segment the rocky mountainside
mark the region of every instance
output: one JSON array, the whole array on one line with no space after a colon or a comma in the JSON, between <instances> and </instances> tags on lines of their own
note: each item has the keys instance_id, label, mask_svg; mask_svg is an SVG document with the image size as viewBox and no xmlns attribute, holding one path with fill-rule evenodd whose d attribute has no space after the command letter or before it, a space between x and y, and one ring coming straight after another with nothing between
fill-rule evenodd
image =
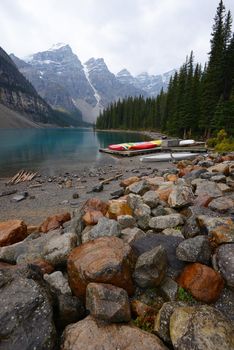
<instances>
[{"instance_id":1,"label":"rocky mountainside","mask_svg":"<svg viewBox=\"0 0 234 350\"><path fill-rule=\"evenodd\" d=\"M34 123L50 124L64 126L69 126L71 125L76 126L80 125L82 121L80 113L78 118L73 115L53 110L49 104L41 97L33 86L18 69L16 65L8 54L0 47L0 103L2 106L0 110L0 127L31 127L35 125ZM30 67L27 63L15 57L14 59L20 69L24 70Z\"/></svg>"},{"instance_id":2,"label":"rocky mountainside","mask_svg":"<svg viewBox=\"0 0 234 350\"><path fill-rule=\"evenodd\" d=\"M0 103L5 106L11 109L22 113L27 115L30 120L43 123L52 123L53 119L52 114L52 110L48 104L40 97L33 86L25 78L19 71L14 63L4 50L0 47Z\"/></svg>"},{"instance_id":3,"label":"rocky mountainside","mask_svg":"<svg viewBox=\"0 0 234 350\"><path fill-rule=\"evenodd\" d=\"M138 89L143 90L147 95L152 97L157 96L160 92L163 87L164 92L167 89L171 76L175 74L176 70L174 69L165 73L161 75L150 75L146 72L144 72L140 74L135 77L132 76L128 70L124 69L122 70L116 75L117 79L123 84L129 84L133 86Z\"/></svg>"},{"instance_id":4,"label":"rocky mountainside","mask_svg":"<svg viewBox=\"0 0 234 350\"><path fill-rule=\"evenodd\" d=\"M69 112L75 114L80 110L85 121L91 122L95 121L100 111L113 101L129 96L156 96L160 91L162 87L166 88L167 82L164 76L147 76L147 80L139 76L134 78L125 70L119 72L116 76L110 72L103 58L92 58L82 65L80 60L72 51L71 46L60 43L55 45L50 49L46 51L34 54L22 60L13 55L11 57L20 70L34 86L39 94L54 108Z\"/></svg>"}]
</instances>

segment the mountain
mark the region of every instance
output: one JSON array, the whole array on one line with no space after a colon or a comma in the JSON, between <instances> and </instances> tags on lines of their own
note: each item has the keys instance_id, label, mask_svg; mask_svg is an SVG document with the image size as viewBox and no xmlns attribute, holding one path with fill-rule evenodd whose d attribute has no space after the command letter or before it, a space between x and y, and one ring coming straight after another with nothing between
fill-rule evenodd
<instances>
[{"instance_id":1,"label":"mountain","mask_svg":"<svg viewBox=\"0 0 234 350\"><path fill-rule=\"evenodd\" d=\"M1 121L3 118L2 113L10 115L11 114L9 110L15 111L14 118L16 120L18 115L24 116L20 121L24 124L25 120L31 121L27 124L33 126L33 122L40 123L54 123L54 116L51 107L40 97L35 89L31 84L19 71L15 64L4 50L0 46L0 89ZM4 114L4 125L7 125L7 121Z\"/></svg>"},{"instance_id":2,"label":"mountain","mask_svg":"<svg viewBox=\"0 0 234 350\"><path fill-rule=\"evenodd\" d=\"M166 89L167 85L166 76L151 76L146 73L133 77L125 68L116 75L110 72L103 58L92 58L83 64L73 52L70 46L66 44L60 43L52 46L49 50L36 53L22 60L12 54L11 56L18 68L33 85L41 96L54 108L78 117L82 114L84 120L88 122L94 122L100 111L105 108L112 102L130 96L137 96L141 95L145 97L156 96L160 91L162 87Z\"/></svg>"},{"instance_id":3,"label":"mountain","mask_svg":"<svg viewBox=\"0 0 234 350\"><path fill-rule=\"evenodd\" d=\"M172 70L161 75L150 75L146 72L144 72L134 77L125 69L124 69L119 72L116 76L119 81L124 84L130 84L136 88L137 88L144 91L148 96L152 97L157 96L160 92L163 87L164 92L165 90L166 92L170 79L170 77L174 75L176 71L175 69Z\"/></svg>"}]
</instances>

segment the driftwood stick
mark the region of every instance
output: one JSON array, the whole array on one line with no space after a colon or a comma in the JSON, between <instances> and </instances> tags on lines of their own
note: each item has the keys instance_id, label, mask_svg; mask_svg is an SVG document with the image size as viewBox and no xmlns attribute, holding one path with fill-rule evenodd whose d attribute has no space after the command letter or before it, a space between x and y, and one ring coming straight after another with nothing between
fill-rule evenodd
<instances>
[{"instance_id":1,"label":"driftwood stick","mask_svg":"<svg viewBox=\"0 0 234 350\"><path fill-rule=\"evenodd\" d=\"M13 184L14 182L18 177L19 176L21 175L24 170L21 170L6 183L8 184Z\"/></svg>"},{"instance_id":2,"label":"driftwood stick","mask_svg":"<svg viewBox=\"0 0 234 350\"><path fill-rule=\"evenodd\" d=\"M13 194L14 194L18 191L16 190L7 190L9 191L4 191L0 193L0 197L7 196Z\"/></svg>"},{"instance_id":3,"label":"driftwood stick","mask_svg":"<svg viewBox=\"0 0 234 350\"><path fill-rule=\"evenodd\" d=\"M101 181L100 184L104 184L119 178L124 175L122 174L118 174L118 175L113 176L115 177L111 177L107 179Z\"/></svg>"}]
</instances>

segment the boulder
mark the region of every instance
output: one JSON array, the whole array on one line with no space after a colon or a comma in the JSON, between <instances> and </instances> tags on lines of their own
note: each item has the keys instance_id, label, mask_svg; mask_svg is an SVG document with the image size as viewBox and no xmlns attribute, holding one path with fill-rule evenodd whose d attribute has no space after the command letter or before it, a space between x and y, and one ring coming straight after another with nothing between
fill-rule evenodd
<instances>
[{"instance_id":1,"label":"boulder","mask_svg":"<svg viewBox=\"0 0 234 350\"><path fill-rule=\"evenodd\" d=\"M208 207L212 210L222 213L228 212L228 211L233 209L234 205L234 203L233 199L228 197L223 196L215 199L214 199L209 203Z\"/></svg>"},{"instance_id":2,"label":"boulder","mask_svg":"<svg viewBox=\"0 0 234 350\"><path fill-rule=\"evenodd\" d=\"M88 230L84 232L82 232L82 243L84 243L95 239L101 237L108 236L112 236L119 237L121 233L120 225L114 220L109 219L105 217L101 217L98 222L98 224L94 226L91 230Z\"/></svg>"},{"instance_id":3,"label":"boulder","mask_svg":"<svg viewBox=\"0 0 234 350\"><path fill-rule=\"evenodd\" d=\"M233 221L231 217L227 217L223 218L219 217L212 217L205 215L199 215L198 217L197 215L197 220L198 226L199 226L202 233L208 234L208 237L213 240L216 244L229 243L234 242L234 225Z\"/></svg>"},{"instance_id":4,"label":"boulder","mask_svg":"<svg viewBox=\"0 0 234 350\"><path fill-rule=\"evenodd\" d=\"M222 163L216 164L206 169L210 172L213 173L221 173L227 176L228 176L229 172L229 164L228 162L226 163Z\"/></svg>"},{"instance_id":5,"label":"boulder","mask_svg":"<svg viewBox=\"0 0 234 350\"><path fill-rule=\"evenodd\" d=\"M220 272L229 287L234 290L234 244L221 244L217 249L215 253L212 258L213 266L216 270Z\"/></svg>"},{"instance_id":6,"label":"boulder","mask_svg":"<svg viewBox=\"0 0 234 350\"><path fill-rule=\"evenodd\" d=\"M132 184L136 183L136 182L140 181L140 178L137 176L132 176L134 177L130 177L126 179L125 179L120 182L120 186L125 188L131 185Z\"/></svg>"},{"instance_id":7,"label":"boulder","mask_svg":"<svg viewBox=\"0 0 234 350\"><path fill-rule=\"evenodd\" d=\"M69 212L65 213L48 217L41 225L39 230L44 233L46 233L49 231L54 230L61 227L63 223L67 222L67 221L71 220L71 216Z\"/></svg>"},{"instance_id":8,"label":"boulder","mask_svg":"<svg viewBox=\"0 0 234 350\"><path fill-rule=\"evenodd\" d=\"M131 228L135 226L136 226L136 220L133 216L129 215L122 215L117 217L117 221L119 224L122 230L127 228Z\"/></svg>"},{"instance_id":9,"label":"boulder","mask_svg":"<svg viewBox=\"0 0 234 350\"><path fill-rule=\"evenodd\" d=\"M176 254L178 259L183 261L192 262L199 262L204 264L208 264L210 260L211 256L211 247L207 236L200 235L195 237L191 238L185 240L179 244L176 250Z\"/></svg>"},{"instance_id":10,"label":"boulder","mask_svg":"<svg viewBox=\"0 0 234 350\"><path fill-rule=\"evenodd\" d=\"M137 195L141 195L141 197L145 193L150 190L150 187L147 181L146 180L142 180L137 182L136 182L127 187L126 191L128 192L126 193L133 193Z\"/></svg>"},{"instance_id":11,"label":"boulder","mask_svg":"<svg viewBox=\"0 0 234 350\"><path fill-rule=\"evenodd\" d=\"M195 195L198 196L203 196L205 195L211 198L216 198L222 196L222 192L221 191L216 183L211 181L199 179L197 179L196 182L196 188Z\"/></svg>"},{"instance_id":12,"label":"boulder","mask_svg":"<svg viewBox=\"0 0 234 350\"><path fill-rule=\"evenodd\" d=\"M89 283L86 290L86 308L90 313L93 317L110 322L114 323L125 322L129 322L131 318L130 306L127 293L124 289L114 286L110 284L98 283Z\"/></svg>"},{"instance_id":13,"label":"boulder","mask_svg":"<svg viewBox=\"0 0 234 350\"><path fill-rule=\"evenodd\" d=\"M150 207L150 208L154 208L157 207L157 206L159 202L159 198L155 191L149 190L151 191L148 191L144 194L142 198L144 203Z\"/></svg>"},{"instance_id":14,"label":"boulder","mask_svg":"<svg viewBox=\"0 0 234 350\"><path fill-rule=\"evenodd\" d=\"M49 274L53 272L54 270L54 266L48 262L42 259L38 259L33 261L30 263L31 268L35 270L36 269L38 269L41 273L42 275L47 274Z\"/></svg>"},{"instance_id":15,"label":"boulder","mask_svg":"<svg viewBox=\"0 0 234 350\"><path fill-rule=\"evenodd\" d=\"M144 303L139 300L136 299L131 301L131 308L132 314L136 317L144 318L145 317L151 315L156 315L157 311L155 308Z\"/></svg>"},{"instance_id":16,"label":"boulder","mask_svg":"<svg viewBox=\"0 0 234 350\"><path fill-rule=\"evenodd\" d=\"M5 349L24 350L39 349L51 350L55 348L56 334L53 319L53 312L48 295L41 284L40 276L31 270L24 268L0 269L0 292L1 296L0 301L0 348Z\"/></svg>"},{"instance_id":17,"label":"boulder","mask_svg":"<svg viewBox=\"0 0 234 350\"><path fill-rule=\"evenodd\" d=\"M173 301L177 300L177 295L179 286L176 281L169 277L165 277L159 287L160 293L166 301Z\"/></svg>"},{"instance_id":18,"label":"boulder","mask_svg":"<svg viewBox=\"0 0 234 350\"><path fill-rule=\"evenodd\" d=\"M211 181L218 183L226 183L226 176L221 174L219 175L215 175L210 178Z\"/></svg>"},{"instance_id":19,"label":"boulder","mask_svg":"<svg viewBox=\"0 0 234 350\"><path fill-rule=\"evenodd\" d=\"M177 307L170 318L170 334L172 343L175 349L189 349L193 350L197 349L202 350L231 350L234 346L233 330L230 323L220 311L206 305L195 307Z\"/></svg>"},{"instance_id":20,"label":"boulder","mask_svg":"<svg viewBox=\"0 0 234 350\"><path fill-rule=\"evenodd\" d=\"M143 288L150 288L158 286L162 281L165 276L166 271L167 267L167 257L165 249L160 245L151 250L144 253L139 256L137 260L133 277L137 285Z\"/></svg>"},{"instance_id":21,"label":"boulder","mask_svg":"<svg viewBox=\"0 0 234 350\"><path fill-rule=\"evenodd\" d=\"M157 190L159 186L160 186L165 182L163 177L159 176L154 176L156 177L151 178L153 177L146 177L146 180L150 186L150 189L153 190Z\"/></svg>"},{"instance_id":22,"label":"boulder","mask_svg":"<svg viewBox=\"0 0 234 350\"><path fill-rule=\"evenodd\" d=\"M118 216L125 215L132 215L132 211L128 204L126 200L123 200L120 199L116 200L110 200L109 203L107 215L110 219L114 219L116 220Z\"/></svg>"},{"instance_id":23,"label":"boulder","mask_svg":"<svg viewBox=\"0 0 234 350\"><path fill-rule=\"evenodd\" d=\"M90 315L83 320L77 323L67 326L63 335L61 350L73 350L77 349L82 350L87 350L87 343L90 350L91 349L99 349L110 350L117 349L140 350L144 349L151 350L166 350L167 348L157 336L150 334L135 327L123 324L110 324L103 321L94 319Z\"/></svg>"},{"instance_id":24,"label":"boulder","mask_svg":"<svg viewBox=\"0 0 234 350\"><path fill-rule=\"evenodd\" d=\"M66 294L71 295L71 290L68 283L68 280L66 279L61 271L56 271L50 274L45 274L43 277L45 281L49 284L50 288L54 293L59 294Z\"/></svg>"},{"instance_id":25,"label":"boulder","mask_svg":"<svg viewBox=\"0 0 234 350\"><path fill-rule=\"evenodd\" d=\"M42 259L48 262L54 266L66 265L67 258L72 249L76 247L77 243L77 238L76 234L72 233L67 233L63 234L58 230L50 232L50 234L40 236L36 239L26 240L7 247L0 248L0 259L6 262L13 263L32 263L38 259Z\"/></svg>"},{"instance_id":26,"label":"boulder","mask_svg":"<svg viewBox=\"0 0 234 350\"><path fill-rule=\"evenodd\" d=\"M25 239L27 235L27 227L25 223L21 220L8 220L10 221L6 221L0 222L0 247L7 246L21 241Z\"/></svg>"},{"instance_id":27,"label":"boulder","mask_svg":"<svg viewBox=\"0 0 234 350\"><path fill-rule=\"evenodd\" d=\"M177 280L178 284L190 292L194 298L200 301L207 303L211 303L217 300L223 288L224 284L223 279L220 274L211 268L205 265L199 263L195 263L186 266L181 274Z\"/></svg>"},{"instance_id":28,"label":"boulder","mask_svg":"<svg viewBox=\"0 0 234 350\"><path fill-rule=\"evenodd\" d=\"M56 326L60 331L64 329L68 324L74 323L85 317L86 313L85 307L84 306L80 299L75 296L74 296L67 294L59 294L55 296L56 301L54 309L54 317L56 325Z\"/></svg>"},{"instance_id":29,"label":"boulder","mask_svg":"<svg viewBox=\"0 0 234 350\"><path fill-rule=\"evenodd\" d=\"M167 302L162 305L156 317L154 327L154 332L163 340L167 343L171 343L170 332L170 318L174 311L179 307L186 306L186 304L182 302Z\"/></svg>"},{"instance_id":30,"label":"boulder","mask_svg":"<svg viewBox=\"0 0 234 350\"><path fill-rule=\"evenodd\" d=\"M149 222L149 227L150 227L158 231L163 230L167 228L173 228L183 224L184 221L182 216L179 214L168 214L170 215L165 215L151 218Z\"/></svg>"},{"instance_id":31,"label":"boulder","mask_svg":"<svg viewBox=\"0 0 234 350\"><path fill-rule=\"evenodd\" d=\"M83 209L84 212L86 212L90 210L98 211L102 213L104 216L106 213L108 208L108 204L107 203L103 201L98 198L93 197L93 198L88 199L85 203Z\"/></svg>"},{"instance_id":32,"label":"boulder","mask_svg":"<svg viewBox=\"0 0 234 350\"><path fill-rule=\"evenodd\" d=\"M194 196L194 195L190 186L185 185L184 183L181 183L172 189L172 190L169 195L168 199L168 203L170 206L170 207L178 209L178 208L182 208L188 206L193 202Z\"/></svg>"},{"instance_id":33,"label":"boulder","mask_svg":"<svg viewBox=\"0 0 234 350\"><path fill-rule=\"evenodd\" d=\"M136 219L137 223L137 224L141 229L146 230L148 227L149 229L149 223L151 216L150 217L151 212L150 208L148 205L144 204L135 209L133 214Z\"/></svg>"},{"instance_id":34,"label":"boulder","mask_svg":"<svg viewBox=\"0 0 234 350\"><path fill-rule=\"evenodd\" d=\"M88 283L92 282L105 283L109 283L124 289L130 294L133 294L134 289L131 275L135 265L135 257L130 246L117 237L102 237L95 240L83 244L72 251L68 258L67 266L70 286L74 294L79 297L84 297Z\"/></svg>"},{"instance_id":35,"label":"boulder","mask_svg":"<svg viewBox=\"0 0 234 350\"><path fill-rule=\"evenodd\" d=\"M158 187L156 191L158 195L160 200L167 202L168 200L168 198L173 188L175 187L174 182L170 181L164 183L159 186Z\"/></svg>"},{"instance_id":36,"label":"boulder","mask_svg":"<svg viewBox=\"0 0 234 350\"><path fill-rule=\"evenodd\" d=\"M133 228L127 228L121 231L121 238L125 243L129 243L129 244L134 241L144 237L146 236L146 233L142 230L139 228L135 227Z\"/></svg>"},{"instance_id":37,"label":"boulder","mask_svg":"<svg viewBox=\"0 0 234 350\"><path fill-rule=\"evenodd\" d=\"M87 225L95 225L97 224L99 219L102 217L103 217L103 213L101 211L93 210L87 210L85 214L84 214L82 218L86 226Z\"/></svg>"},{"instance_id":38,"label":"boulder","mask_svg":"<svg viewBox=\"0 0 234 350\"><path fill-rule=\"evenodd\" d=\"M167 236L160 234L154 234L152 235L148 235L145 237L135 241L131 243L131 245L138 256L160 245L163 246L167 254L168 267L166 275L173 278L177 276L184 269L185 263L177 259L176 254L176 249L178 245L183 239L177 237L171 236Z\"/></svg>"},{"instance_id":39,"label":"boulder","mask_svg":"<svg viewBox=\"0 0 234 350\"><path fill-rule=\"evenodd\" d=\"M180 229L167 228L163 230L162 233L163 234L168 236L172 236L179 237L183 239L184 239L184 237Z\"/></svg>"}]
</instances>

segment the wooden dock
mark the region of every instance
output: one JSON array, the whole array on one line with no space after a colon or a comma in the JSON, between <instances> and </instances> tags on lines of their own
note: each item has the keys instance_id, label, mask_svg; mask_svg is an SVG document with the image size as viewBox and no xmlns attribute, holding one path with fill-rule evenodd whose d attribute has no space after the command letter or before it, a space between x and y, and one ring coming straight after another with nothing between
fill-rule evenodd
<instances>
[{"instance_id":1,"label":"wooden dock","mask_svg":"<svg viewBox=\"0 0 234 350\"><path fill-rule=\"evenodd\" d=\"M129 157L153 153L166 152L185 152L200 153L204 153L208 151L205 147L201 147L197 146L198 147L193 147L189 146L191 147L159 147L150 149L134 150L123 151L111 150L107 148L101 148L100 147L99 152L110 154L116 156Z\"/></svg>"}]
</instances>

